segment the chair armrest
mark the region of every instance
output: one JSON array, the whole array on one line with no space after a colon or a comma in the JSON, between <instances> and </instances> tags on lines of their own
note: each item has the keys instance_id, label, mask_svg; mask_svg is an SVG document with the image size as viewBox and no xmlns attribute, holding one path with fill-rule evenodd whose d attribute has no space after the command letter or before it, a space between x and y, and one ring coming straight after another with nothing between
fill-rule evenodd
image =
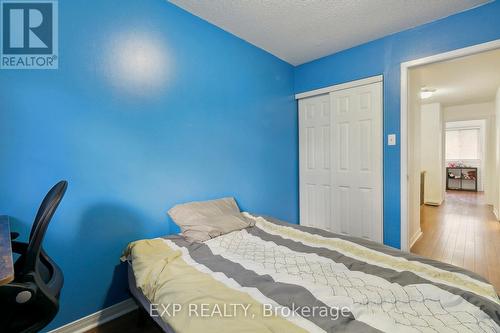
<instances>
[{"instance_id":1,"label":"chair armrest","mask_svg":"<svg viewBox=\"0 0 500 333\"><path fill-rule=\"evenodd\" d=\"M42 248L40 255L40 259L48 264L51 270L51 279L45 283L46 289L53 297L58 298L64 282L64 277L62 271L59 267L46 253Z\"/></svg>"}]
</instances>

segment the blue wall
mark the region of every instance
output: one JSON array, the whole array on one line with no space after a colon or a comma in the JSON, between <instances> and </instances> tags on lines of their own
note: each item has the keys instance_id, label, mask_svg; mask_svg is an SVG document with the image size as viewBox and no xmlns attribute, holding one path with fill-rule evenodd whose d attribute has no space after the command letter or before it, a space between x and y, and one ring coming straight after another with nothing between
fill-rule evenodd
<instances>
[{"instance_id":1,"label":"blue wall","mask_svg":"<svg viewBox=\"0 0 500 333\"><path fill-rule=\"evenodd\" d=\"M295 92L297 93L380 74L384 74L384 137L391 133L397 133L398 146L384 146L384 243L396 247L400 247L400 150L399 142L400 126L400 63L424 57L493 40L500 38L500 1L489 4L437 21L409 30L382 38L320 59L295 68Z\"/></svg>"},{"instance_id":2,"label":"blue wall","mask_svg":"<svg viewBox=\"0 0 500 333\"><path fill-rule=\"evenodd\" d=\"M293 97L293 67L269 54L205 22L162 0L141 1L135 0L79 1L59 1L59 35L60 61L58 70L0 70L0 214L12 215L14 228L27 233L43 194L58 180L67 178L70 187L46 235L45 249L63 268L65 276L61 310L50 329L75 320L128 297L124 270L118 266L120 253L129 241L167 234L178 230L166 216L166 212L174 203L233 195L243 209L273 215L292 222L298 221L298 169L296 104Z\"/></svg>"},{"instance_id":3,"label":"blue wall","mask_svg":"<svg viewBox=\"0 0 500 333\"><path fill-rule=\"evenodd\" d=\"M58 70L0 70L0 214L12 215L14 229L27 233L40 200L51 185L60 179L70 180L68 192L47 234L45 248L62 266L66 278L60 313L50 328L56 327L115 303L128 297L123 268L117 263L121 251L129 241L175 232L177 228L165 215L167 209L178 202L234 195L243 209L272 215L293 222L298 220L298 173L296 105L293 99L295 93L384 73L384 134L399 133L399 66L401 62L500 38L500 3L494 3L410 30L380 39L295 68L162 0L113 0L89 1L59 1L59 37L60 59ZM385 146L384 151L384 243L400 247L400 148Z\"/></svg>"}]
</instances>

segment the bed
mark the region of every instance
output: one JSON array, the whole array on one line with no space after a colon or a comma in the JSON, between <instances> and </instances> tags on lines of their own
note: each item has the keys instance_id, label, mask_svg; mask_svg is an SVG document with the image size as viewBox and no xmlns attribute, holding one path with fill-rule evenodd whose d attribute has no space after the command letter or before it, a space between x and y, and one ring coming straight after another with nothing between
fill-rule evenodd
<instances>
[{"instance_id":1,"label":"bed","mask_svg":"<svg viewBox=\"0 0 500 333\"><path fill-rule=\"evenodd\" d=\"M288 332L500 332L500 302L493 286L479 275L454 266L410 254L366 240L339 235L320 229L289 224L269 217L255 216L244 212L246 218L254 220L254 226L219 236L202 243L192 243L178 235L137 241L129 244L122 257L129 261L129 285L132 294L166 332Z\"/></svg>"}]
</instances>

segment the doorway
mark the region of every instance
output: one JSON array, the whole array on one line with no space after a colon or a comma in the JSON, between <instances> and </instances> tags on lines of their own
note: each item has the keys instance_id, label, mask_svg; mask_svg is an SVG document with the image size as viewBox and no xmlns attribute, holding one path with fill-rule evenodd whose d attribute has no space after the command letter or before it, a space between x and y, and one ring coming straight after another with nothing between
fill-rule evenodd
<instances>
[{"instance_id":1,"label":"doorway","mask_svg":"<svg viewBox=\"0 0 500 333\"><path fill-rule=\"evenodd\" d=\"M410 64L402 64L402 79L406 79L406 104L402 111L406 113L407 147L402 149L402 163L407 163L404 175L408 177L402 183L406 188L402 196L406 206L402 208L402 243L406 242L406 249L414 253L462 267L475 272L488 279L500 292L500 226L498 213L500 204L499 194L500 150L500 52L498 42L453 52Z\"/></svg>"}]
</instances>

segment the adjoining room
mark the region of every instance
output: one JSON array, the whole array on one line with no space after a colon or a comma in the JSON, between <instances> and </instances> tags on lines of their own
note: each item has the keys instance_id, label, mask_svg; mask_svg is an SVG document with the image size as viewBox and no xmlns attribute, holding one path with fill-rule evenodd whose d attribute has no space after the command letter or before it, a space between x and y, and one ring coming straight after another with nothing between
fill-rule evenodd
<instances>
[{"instance_id":1,"label":"adjoining room","mask_svg":"<svg viewBox=\"0 0 500 333\"><path fill-rule=\"evenodd\" d=\"M411 252L468 269L489 279L500 291L500 274L498 256L500 240L500 230L498 220L498 208L500 203L498 197L498 125L497 120L500 116L500 50L493 50L451 60L416 67L410 71L412 94L418 96L411 111L413 140L410 145L410 155L415 166L411 193L415 195L412 204L412 217L415 227L411 232Z\"/></svg>"}]
</instances>

